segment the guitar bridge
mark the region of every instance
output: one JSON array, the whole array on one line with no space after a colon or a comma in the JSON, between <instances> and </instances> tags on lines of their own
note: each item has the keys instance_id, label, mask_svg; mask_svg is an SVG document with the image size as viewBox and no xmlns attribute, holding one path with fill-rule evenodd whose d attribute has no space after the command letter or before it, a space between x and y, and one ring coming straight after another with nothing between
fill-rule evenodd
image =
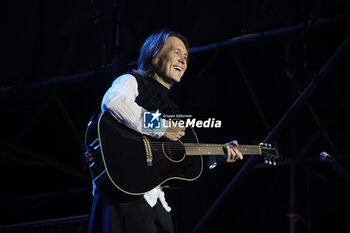
<instances>
[{"instance_id":1,"label":"guitar bridge","mask_svg":"<svg viewBox=\"0 0 350 233\"><path fill-rule=\"evenodd\" d=\"M153 157L150 144L149 139L148 137L143 135L144 136L142 136L145 148L146 156L147 166L152 166Z\"/></svg>"}]
</instances>

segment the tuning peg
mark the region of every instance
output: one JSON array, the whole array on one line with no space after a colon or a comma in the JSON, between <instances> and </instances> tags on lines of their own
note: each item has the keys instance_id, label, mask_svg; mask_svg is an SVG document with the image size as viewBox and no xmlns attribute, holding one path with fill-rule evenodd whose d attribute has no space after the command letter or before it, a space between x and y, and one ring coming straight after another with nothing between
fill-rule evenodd
<instances>
[{"instance_id":1,"label":"tuning peg","mask_svg":"<svg viewBox=\"0 0 350 233\"><path fill-rule=\"evenodd\" d=\"M269 145L267 146L271 148L273 146L271 144L267 144Z\"/></svg>"},{"instance_id":2,"label":"tuning peg","mask_svg":"<svg viewBox=\"0 0 350 233\"><path fill-rule=\"evenodd\" d=\"M267 158L265 157L264 159L264 163L267 164L269 163Z\"/></svg>"},{"instance_id":3,"label":"tuning peg","mask_svg":"<svg viewBox=\"0 0 350 233\"><path fill-rule=\"evenodd\" d=\"M275 160L275 159L267 157L265 157L264 160L264 164L273 165L271 166L276 166L277 164Z\"/></svg>"}]
</instances>

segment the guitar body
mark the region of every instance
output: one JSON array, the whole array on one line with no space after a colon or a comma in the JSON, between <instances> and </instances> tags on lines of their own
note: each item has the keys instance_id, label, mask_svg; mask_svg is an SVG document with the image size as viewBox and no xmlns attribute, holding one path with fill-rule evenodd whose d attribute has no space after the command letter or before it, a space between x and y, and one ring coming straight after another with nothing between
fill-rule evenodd
<instances>
[{"instance_id":1,"label":"guitar body","mask_svg":"<svg viewBox=\"0 0 350 233\"><path fill-rule=\"evenodd\" d=\"M97 128L100 148L97 160L103 168L94 169L95 172L92 172L93 178L99 192L110 200L118 202L129 202L160 185L168 184L171 180L191 181L195 180L201 175L203 168L203 161L202 156L185 156L185 150L181 143L186 142L199 143L195 133L191 128L187 129L186 134L181 140L177 142L176 151L168 149L168 142L154 139L148 136L148 140L152 142L152 163L147 163L147 156L143 136L120 123L108 113L102 113L98 120Z\"/></svg>"}]
</instances>

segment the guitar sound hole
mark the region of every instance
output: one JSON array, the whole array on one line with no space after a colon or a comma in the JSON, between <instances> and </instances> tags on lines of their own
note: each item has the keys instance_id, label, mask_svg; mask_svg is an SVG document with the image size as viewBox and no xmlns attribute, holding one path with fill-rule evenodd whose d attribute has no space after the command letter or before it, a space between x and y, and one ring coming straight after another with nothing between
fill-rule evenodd
<instances>
[{"instance_id":1,"label":"guitar sound hole","mask_svg":"<svg viewBox=\"0 0 350 233\"><path fill-rule=\"evenodd\" d=\"M162 145L162 150L165 156L170 160L174 162L179 162L183 160L185 156L185 150L182 142L180 141L176 141L178 142L164 142Z\"/></svg>"}]
</instances>

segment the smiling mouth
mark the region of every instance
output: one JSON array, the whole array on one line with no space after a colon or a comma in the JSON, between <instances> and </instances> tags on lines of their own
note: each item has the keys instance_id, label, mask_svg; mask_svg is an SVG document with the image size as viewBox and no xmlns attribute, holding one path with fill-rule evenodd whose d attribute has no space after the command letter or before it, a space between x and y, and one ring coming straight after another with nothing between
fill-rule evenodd
<instances>
[{"instance_id":1,"label":"smiling mouth","mask_svg":"<svg viewBox=\"0 0 350 233\"><path fill-rule=\"evenodd\" d=\"M176 69L178 71L182 72L183 70L184 69L180 66L176 65L173 66L175 70Z\"/></svg>"}]
</instances>

